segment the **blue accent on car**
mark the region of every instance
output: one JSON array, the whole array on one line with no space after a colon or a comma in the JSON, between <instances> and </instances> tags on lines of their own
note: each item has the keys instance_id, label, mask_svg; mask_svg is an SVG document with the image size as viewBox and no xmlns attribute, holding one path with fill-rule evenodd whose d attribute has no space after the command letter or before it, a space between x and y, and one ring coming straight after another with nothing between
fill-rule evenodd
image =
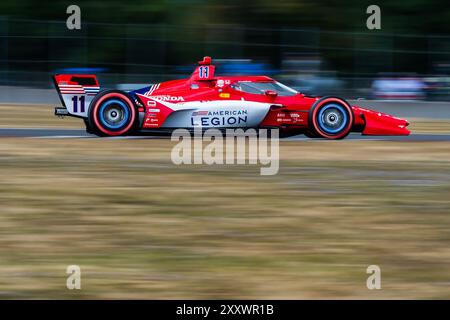
<instances>
[{"instance_id":1,"label":"blue accent on car","mask_svg":"<svg viewBox=\"0 0 450 320\"><path fill-rule=\"evenodd\" d=\"M150 90L151 86L147 86L142 88L130 91L128 91L128 94L134 99L138 99L137 94L139 94L143 95Z\"/></svg>"},{"instance_id":2,"label":"blue accent on car","mask_svg":"<svg viewBox=\"0 0 450 320\"><path fill-rule=\"evenodd\" d=\"M348 116L346 110L341 105L332 103L331 104L327 104L321 108L321 109L318 115L318 123L321 129L325 132L329 134L334 134L338 133L344 128L348 125ZM323 121L322 116L325 111L331 108L333 108L338 110L341 114L344 119L344 120L341 125L337 128L336 129L332 129L326 125Z\"/></svg>"},{"instance_id":3,"label":"blue accent on car","mask_svg":"<svg viewBox=\"0 0 450 320\"><path fill-rule=\"evenodd\" d=\"M126 103L121 100L117 99L111 99L113 100L108 100L101 105L99 109L99 119L102 125L107 128L110 129L119 129L129 121L129 109ZM114 104L118 106L123 110L124 116L123 118L120 122L115 125L108 123L104 117L104 110L109 106L111 105Z\"/></svg>"},{"instance_id":4,"label":"blue accent on car","mask_svg":"<svg viewBox=\"0 0 450 320\"><path fill-rule=\"evenodd\" d=\"M66 74L94 74L106 72L109 70L106 68L64 68L62 69L57 69L56 68L55 73Z\"/></svg>"}]
</instances>

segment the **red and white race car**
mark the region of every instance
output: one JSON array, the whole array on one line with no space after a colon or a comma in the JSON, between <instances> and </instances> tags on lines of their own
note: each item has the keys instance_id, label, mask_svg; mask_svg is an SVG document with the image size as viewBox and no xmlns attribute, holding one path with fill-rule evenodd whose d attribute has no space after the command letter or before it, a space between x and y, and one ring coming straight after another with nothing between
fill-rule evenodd
<instances>
[{"instance_id":1,"label":"red and white race car","mask_svg":"<svg viewBox=\"0 0 450 320\"><path fill-rule=\"evenodd\" d=\"M71 116L83 118L88 132L103 136L127 135L139 132L170 131L174 129L215 128L221 129L234 128L279 128L281 135L305 134L310 137L319 137L329 139L342 139L352 132L360 132L366 135L409 135L408 121L386 114L351 105L343 99L335 97L308 97L266 76L216 76L210 57L205 57L198 65L193 73L189 78L158 83L138 90L127 92L116 90L107 90L101 91L96 75L75 75L61 74L53 76L63 107L54 108L57 116Z\"/></svg>"}]
</instances>

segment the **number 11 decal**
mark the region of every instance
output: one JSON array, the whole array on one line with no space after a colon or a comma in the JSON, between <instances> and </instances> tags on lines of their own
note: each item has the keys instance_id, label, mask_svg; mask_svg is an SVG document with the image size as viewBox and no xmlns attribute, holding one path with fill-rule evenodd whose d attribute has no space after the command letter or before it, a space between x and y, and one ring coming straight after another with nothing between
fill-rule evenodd
<instances>
[{"instance_id":1,"label":"number 11 decal","mask_svg":"<svg viewBox=\"0 0 450 320\"><path fill-rule=\"evenodd\" d=\"M81 97L75 96L72 97L73 105L73 112L76 113L78 112L78 101L80 101L80 113L84 113L85 111L85 96L79 96Z\"/></svg>"}]
</instances>

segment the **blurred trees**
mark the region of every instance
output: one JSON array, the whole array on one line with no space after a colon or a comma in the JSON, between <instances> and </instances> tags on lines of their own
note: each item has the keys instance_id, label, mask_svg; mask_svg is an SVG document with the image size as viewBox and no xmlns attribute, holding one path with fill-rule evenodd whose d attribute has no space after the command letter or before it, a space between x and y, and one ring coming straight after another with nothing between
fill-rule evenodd
<instances>
[{"instance_id":1,"label":"blurred trees","mask_svg":"<svg viewBox=\"0 0 450 320\"><path fill-rule=\"evenodd\" d=\"M450 33L450 27L448 23L450 16L450 12L447 1L439 0L400 0L380 1L358 0L276 0L166 0L112 0L104 1L80 0L75 3L81 7L84 19L91 22L130 23L146 23L191 24L196 25L208 23L240 24L246 26L264 26L315 27L329 30L364 31L366 18L365 9L372 4L376 4L381 7L384 31L391 32L432 33ZM47 20L65 20L66 16L65 11L72 1L50 2L37 2L33 0L19 0L17 1L3 1L0 5L0 14L11 17Z\"/></svg>"},{"instance_id":2,"label":"blurred trees","mask_svg":"<svg viewBox=\"0 0 450 320\"><path fill-rule=\"evenodd\" d=\"M366 8L374 1L338 0L179 0L124 0L93 1L81 0L76 2L82 9L82 23L95 22L117 25L103 28L89 26L79 33L81 45L90 47L82 56L82 62L91 63L97 61L111 62L110 67L120 72L134 72L135 67L120 68L123 59L141 61L143 57L134 51L140 50L157 64L179 65L188 63L204 54L217 53L223 58L265 58L278 68L286 54L319 54L329 63L330 67L345 73L387 71L407 71L430 72L435 61L448 61L448 39L442 42L426 34L450 34L450 10L445 0L403 0L375 1L381 7L382 21L382 31L369 31L366 27ZM38 2L34 0L20 0L13 2L4 0L0 5L0 16L16 19L49 20L66 21L66 8L73 2ZM99 37L121 36L130 38L129 42L119 41L98 41ZM65 60L72 60L80 56L79 49L64 53ZM299 27L312 32L293 36L287 30ZM146 42L131 39L148 36L156 37L156 41ZM34 34L41 27L26 23L29 33ZM52 42L54 60L58 60L58 43ZM160 26L154 30L150 28L138 28L139 23ZM211 29L211 25L231 25L220 30ZM14 55L14 46L9 45L10 53ZM57 32L54 26L45 32ZM407 36L412 34L424 36L411 38ZM152 59L155 50L160 54ZM343 34L335 31L350 32Z\"/></svg>"}]
</instances>

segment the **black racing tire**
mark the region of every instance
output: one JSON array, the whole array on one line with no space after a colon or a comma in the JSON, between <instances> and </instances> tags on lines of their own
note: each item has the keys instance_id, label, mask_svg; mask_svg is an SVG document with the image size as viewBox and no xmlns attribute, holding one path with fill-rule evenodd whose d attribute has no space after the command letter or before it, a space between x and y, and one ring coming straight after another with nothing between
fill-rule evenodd
<instances>
[{"instance_id":1,"label":"black racing tire","mask_svg":"<svg viewBox=\"0 0 450 320\"><path fill-rule=\"evenodd\" d=\"M309 134L322 138L334 140L344 138L351 132L355 119L352 108L348 102L343 99L336 97L323 97L315 102L309 112L308 120L309 128Z\"/></svg>"},{"instance_id":2,"label":"black racing tire","mask_svg":"<svg viewBox=\"0 0 450 320\"><path fill-rule=\"evenodd\" d=\"M88 118L84 118L83 120L85 125L86 132L90 134L101 135L99 131L95 128L92 127L89 122Z\"/></svg>"}]
</instances>

